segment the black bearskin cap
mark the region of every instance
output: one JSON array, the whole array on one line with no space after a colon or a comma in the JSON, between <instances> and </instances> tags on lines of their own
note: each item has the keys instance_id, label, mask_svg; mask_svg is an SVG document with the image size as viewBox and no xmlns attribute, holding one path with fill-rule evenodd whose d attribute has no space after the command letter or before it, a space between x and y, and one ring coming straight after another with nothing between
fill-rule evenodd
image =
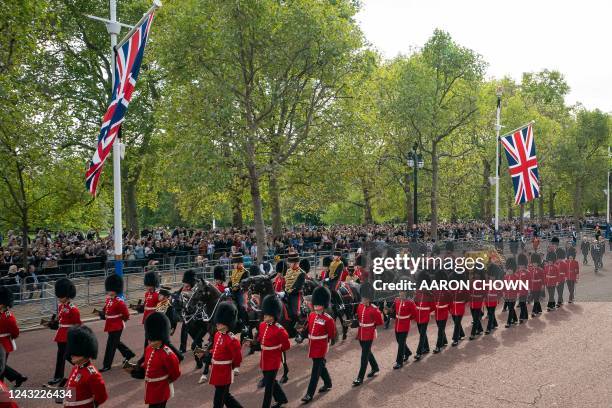
<instances>
[{"instance_id":1,"label":"black bearskin cap","mask_svg":"<svg viewBox=\"0 0 612 408\"><path fill-rule=\"evenodd\" d=\"M237 309L232 302L221 302L218 307L217 311L216 311L214 320L215 324L219 323L228 326L231 331L236 324L237 318Z\"/></svg>"},{"instance_id":2,"label":"black bearskin cap","mask_svg":"<svg viewBox=\"0 0 612 408\"><path fill-rule=\"evenodd\" d=\"M13 293L10 289L5 286L1 286L0 289L0 304L10 308L11 307L13 306L13 297L14 297Z\"/></svg>"},{"instance_id":3,"label":"black bearskin cap","mask_svg":"<svg viewBox=\"0 0 612 408\"><path fill-rule=\"evenodd\" d=\"M146 318L144 325L145 327L145 338L150 341L156 341L161 340L165 344L169 343L170 331L170 322L166 315L160 312L154 312Z\"/></svg>"},{"instance_id":4,"label":"black bearskin cap","mask_svg":"<svg viewBox=\"0 0 612 408\"><path fill-rule=\"evenodd\" d=\"M254 264L252 264L249 268L249 276L257 276L260 274L260 270L258 266Z\"/></svg>"},{"instance_id":5,"label":"black bearskin cap","mask_svg":"<svg viewBox=\"0 0 612 408\"><path fill-rule=\"evenodd\" d=\"M323 258L322 265L324 267L329 267L332 261L332 258L330 256L326 256Z\"/></svg>"},{"instance_id":6,"label":"black bearskin cap","mask_svg":"<svg viewBox=\"0 0 612 408\"><path fill-rule=\"evenodd\" d=\"M188 284L193 287L196 283L196 275L195 271L191 270L188 270L184 272L182 280L182 283Z\"/></svg>"},{"instance_id":7,"label":"black bearskin cap","mask_svg":"<svg viewBox=\"0 0 612 408\"><path fill-rule=\"evenodd\" d=\"M338 257L342 256L342 251L338 249L337 249L333 251L333 256Z\"/></svg>"},{"instance_id":8,"label":"black bearskin cap","mask_svg":"<svg viewBox=\"0 0 612 408\"><path fill-rule=\"evenodd\" d=\"M307 273L309 272L311 267L310 262L308 259L305 258L301 260L300 259L299 266L303 271Z\"/></svg>"},{"instance_id":9,"label":"black bearskin cap","mask_svg":"<svg viewBox=\"0 0 612 408\"><path fill-rule=\"evenodd\" d=\"M567 257L570 258L575 259L576 255L576 249L573 247L569 247L567 251Z\"/></svg>"},{"instance_id":10,"label":"black bearskin cap","mask_svg":"<svg viewBox=\"0 0 612 408\"><path fill-rule=\"evenodd\" d=\"M159 280L158 276L156 272L151 271L144 274L144 286L155 287L155 288L159 286Z\"/></svg>"},{"instance_id":11,"label":"black bearskin cap","mask_svg":"<svg viewBox=\"0 0 612 408\"><path fill-rule=\"evenodd\" d=\"M559 239L558 237L554 237L551 239L551 243L555 244L559 244Z\"/></svg>"},{"instance_id":12,"label":"black bearskin cap","mask_svg":"<svg viewBox=\"0 0 612 408\"><path fill-rule=\"evenodd\" d=\"M531 263L536 265L540 265L541 263L541 258L540 254L536 253L532 253L534 254L531 254Z\"/></svg>"},{"instance_id":13,"label":"black bearskin cap","mask_svg":"<svg viewBox=\"0 0 612 408\"><path fill-rule=\"evenodd\" d=\"M313 306L323 306L324 308L328 308L331 297L331 294L327 288L322 286L317 286L319 287L315 288L312 294L312 302Z\"/></svg>"},{"instance_id":14,"label":"black bearskin cap","mask_svg":"<svg viewBox=\"0 0 612 408\"><path fill-rule=\"evenodd\" d=\"M549 251L548 253L547 251L546 260L548 262L552 262L553 264L556 260L556 256L554 251Z\"/></svg>"},{"instance_id":15,"label":"black bearskin cap","mask_svg":"<svg viewBox=\"0 0 612 408\"><path fill-rule=\"evenodd\" d=\"M374 289L371 283L369 282L364 282L360 287L360 295L362 298L366 298L370 300L373 300L374 296Z\"/></svg>"},{"instance_id":16,"label":"black bearskin cap","mask_svg":"<svg viewBox=\"0 0 612 408\"><path fill-rule=\"evenodd\" d=\"M115 274L111 274L106 278L105 283L105 291L107 292L111 292L119 293L123 292L123 278Z\"/></svg>"},{"instance_id":17,"label":"black bearskin cap","mask_svg":"<svg viewBox=\"0 0 612 408\"><path fill-rule=\"evenodd\" d=\"M276 264L275 269L278 274L284 275L287 269L287 264L284 262L286 261L281 260Z\"/></svg>"},{"instance_id":18,"label":"black bearskin cap","mask_svg":"<svg viewBox=\"0 0 612 408\"><path fill-rule=\"evenodd\" d=\"M76 296L76 289L74 284L67 278L59 278L55 283L55 296L58 298L67 298L74 299Z\"/></svg>"},{"instance_id":19,"label":"black bearskin cap","mask_svg":"<svg viewBox=\"0 0 612 408\"><path fill-rule=\"evenodd\" d=\"M280 301L275 294L270 294L272 295L267 295L264 299L262 303L262 311L264 315L269 315L274 317L278 321L280 320L282 309L282 305Z\"/></svg>"},{"instance_id":20,"label":"black bearskin cap","mask_svg":"<svg viewBox=\"0 0 612 408\"><path fill-rule=\"evenodd\" d=\"M213 272L213 276L215 280L219 280L224 281L226 280L226 272L223 266L219 265L218 265L214 267Z\"/></svg>"},{"instance_id":21,"label":"black bearskin cap","mask_svg":"<svg viewBox=\"0 0 612 408\"><path fill-rule=\"evenodd\" d=\"M566 259L564 258L566 257L565 250L561 248L557 248L556 252L556 256L558 260Z\"/></svg>"},{"instance_id":22,"label":"black bearskin cap","mask_svg":"<svg viewBox=\"0 0 612 408\"><path fill-rule=\"evenodd\" d=\"M80 356L93 359L97 359L98 349L98 343L96 337L91 329L86 326L83 325L70 328L67 335L67 347L66 354L68 357L73 356Z\"/></svg>"},{"instance_id":23,"label":"black bearskin cap","mask_svg":"<svg viewBox=\"0 0 612 408\"><path fill-rule=\"evenodd\" d=\"M499 279L503 278L503 272L502 268L498 265L494 263L490 263L488 266L487 273L490 278Z\"/></svg>"},{"instance_id":24,"label":"black bearskin cap","mask_svg":"<svg viewBox=\"0 0 612 408\"><path fill-rule=\"evenodd\" d=\"M527 257L525 254L521 253L522 254L519 254L517 258L517 262L518 266L527 266L529 262Z\"/></svg>"},{"instance_id":25,"label":"black bearskin cap","mask_svg":"<svg viewBox=\"0 0 612 408\"><path fill-rule=\"evenodd\" d=\"M511 257L507 259L506 262L505 266L507 270L509 270L513 272L515 272L517 268L517 265L515 259L512 257Z\"/></svg>"}]
</instances>

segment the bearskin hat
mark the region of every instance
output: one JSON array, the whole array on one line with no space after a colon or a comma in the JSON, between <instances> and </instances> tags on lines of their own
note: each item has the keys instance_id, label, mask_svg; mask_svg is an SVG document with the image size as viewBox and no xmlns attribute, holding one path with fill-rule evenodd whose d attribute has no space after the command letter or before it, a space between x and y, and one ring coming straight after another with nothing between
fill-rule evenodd
<instances>
[{"instance_id":1,"label":"bearskin hat","mask_svg":"<svg viewBox=\"0 0 612 408\"><path fill-rule=\"evenodd\" d=\"M531 254L531 263L536 265L540 265L541 263L541 258L540 254L536 253L532 253L534 254Z\"/></svg>"},{"instance_id":2,"label":"bearskin hat","mask_svg":"<svg viewBox=\"0 0 612 408\"><path fill-rule=\"evenodd\" d=\"M529 262L527 257L524 253L520 253L517 258L517 262L518 266L527 266Z\"/></svg>"},{"instance_id":3,"label":"bearskin hat","mask_svg":"<svg viewBox=\"0 0 612 408\"><path fill-rule=\"evenodd\" d=\"M287 269L287 265L285 261L281 260L275 266L276 273L281 274L279 275L284 275Z\"/></svg>"},{"instance_id":4,"label":"bearskin hat","mask_svg":"<svg viewBox=\"0 0 612 408\"><path fill-rule=\"evenodd\" d=\"M554 251L548 251L546 257L546 261L549 262L554 263L556 260L556 255Z\"/></svg>"},{"instance_id":5,"label":"bearskin hat","mask_svg":"<svg viewBox=\"0 0 612 408\"><path fill-rule=\"evenodd\" d=\"M303 259L301 259L299 263L299 267L305 272L307 273L310 271L311 265L309 260L305 258Z\"/></svg>"},{"instance_id":6,"label":"bearskin hat","mask_svg":"<svg viewBox=\"0 0 612 408\"><path fill-rule=\"evenodd\" d=\"M369 282L365 282L361 284L360 289L360 294L361 298L366 298L372 300L374 297L374 289L371 283Z\"/></svg>"},{"instance_id":7,"label":"bearskin hat","mask_svg":"<svg viewBox=\"0 0 612 408\"><path fill-rule=\"evenodd\" d=\"M258 266L254 264L252 264L249 268L249 276L257 276L260 274L260 270Z\"/></svg>"},{"instance_id":8,"label":"bearskin hat","mask_svg":"<svg viewBox=\"0 0 612 408\"><path fill-rule=\"evenodd\" d=\"M182 282L183 283L188 284L193 287L196 283L196 275L195 271L191 270L186 270L183 275Z\"/></svg>"},{"instance_id":9,"label":"bearskin hat","mask_svg":"<svg viewBox=\"0 0 612 408\"><path fill-rule=\"evenodd\" d=\"M326 268L329 267L332 261L332 257L328 256L325 256L322 261L322 266Z\"/></svg>"},{"instance_id":10,"label":"bearskin hat","mask_svg":"<svg viewBox=\"0 0 612 408\"><path fill-rule=\"evenodd\" d=\"M156 287L155 288L159 286L159 278L156 272L151 271L144 274L144 286L152 287Z\"/></svg>"},{"instance_id":11,"label":"bearskin hat","mask_svg":"<svg viewBox=\"0 0 612 408\"><path fill-rule=\"evenodd\" d=\"M570 258L575 259L576 255L576 249L573 247L571 247L567 249L567 257Z\"/></svg>"},{"instance_id":12,"label":"bearskin hat","mask_svg":"<svg viewBox=\"0 0 612 408\"><path fill-rule=\"evenodd\" d=\"M337 249L333 251L333 255L334 257L338 257L342 256L342 251L338 249Z\"/></svg>"},{"instance_id":13,"label":"bearskin hat","mask_svg":"<svg viewBox=\"0 0 612 408\"><path fill-rule=\"evenodd\" d=\"M312 302L313 306L323 306L324 308L328 308L331 297L331 294L327 288L322 286L317 286L319 287L315 288L312 294Z\"/></svg>"},{"instance_id":14,"label":"bearskin hat","mask_svg":"<svg viewBox=\"0 0 612 408\"><path fill-rule=\"evenodd\" d=\"M280 301L275 294L270 294L272 295L267 295L264 299L262 303L262 311L264 315L269 315L274 317L277 321L280 320L281 315L282 311L282 305Z\"/></svg>"},{"instance_id":15,"label":"bearskin hat","mask_svg":"<svg viewBox=\"0 0 612 408\"><path fill-rule=\"evenodd\" d=\"M55 283L55 296L58 298L67 298L74 299L76 296L76 290L75 286L70 279L66 278L59 278Z\"/></svg>"},{"instance_id":16,"label":"bearskin hat","mask_svg":"<svg viewBox=\"0 0 612 408\"><path fill-rule=\"evenodd\" d=\"M233 253L231 257L231 262L234 264L243 263L243 254L240 252L235 252L237 253Z\"/></svg>"},{"instance_id":17,"label":"bearskin hat","mask_svg":"<svg viewBox=\"0 0 612 408\"><path fill-rule=\"evenodd\" d=\"M556 256L558 260L560 260L565 259L566 255L565 250L562 248L557 248L556 252Z\"/></svg>"},{"instance_id":18,"label":"bearskin hat","mask_svg":"<svg viewBox=\"0 0 612 408\"><path fill-rule=\"evenodd\" d=\"M161 341L165 344L169 343L170 331L170 321L164 313L158 312L154 312L146 318L144 323L145 329L145 338L150 341Z\"/></svg>"},{"instance_id":19,"label":"bearskin hat","mask_svg":"<svg viewBox=\"0 0 612 408\"><path fill-rule=\"evenodd\" d=\"M213 276L215 280L225 281L226 279L226 272L223 266L219 265L218 265L214 267L213 272Z\"/></svg>"},{"instance_id":20,"label":"bearskin hat","mask_svg":"<svg viewBox=\"0 0 612 408\"><path fill-rule=\"evenodd\" d=\"M298 253L293 252L288 254L287 261L290 263L296 263L300 261L300 258Z\"/></svg>"},{"instance_id":21,"label":"bearskin hat","mask_svg":"<svg viewBox=\"0 0 612 408\"><path fill-rule=\"evenodd\" d=\"M231 302L221 302L219 305L215 314L214 320L215 324L219 323L228 326L230 330L235 326L237 319L237 310L235 305Z\"/></svg>"},{"instance_id":22,"label":"bearskin hat","mask_svg":"<svg viewBox=\"0 0 612 408\"><path fill-rule=\"evenodd\" d=\"M505 266L506 269L512 271L510 272L515 272L517 268L517 265L515 260L513 257L509 257L506 261Z\"/></svg>"},{"instance_id":23,"label":"bearskin hat","mask_svg":"<svg viewBox=\"0 0 612 408\"><path fill-rule=\"evenodd\" d=\"M554 236L551 240L551 243L556 244L558 245L559 243L559 238L555 236L555 238Z\"/></svg>"},{"instance_id":24,"label":"bearskin hat","mask_svg":"<svg viewBox=\"0 0 612 408\"><path fill-rule=\"evenodd\" d=\"M123 292L123 278L115 274L110 274L105 280L105 291L107 292L111 292L119 293Z\"/></svg>"},{"instance_id":25,"label":"bearskin hat","mask_svg":"<svg viewBox=\"0 0 612 408\"><path fill-rule=\"evenodd\" d=\"M79 356L93 359L97 359L98 349L98 343L96 337L91 329L84 325L76 326L69 329L67 335L67 345L66 356Z\"/></svg>"},{"instance_id":26,"label":"bearskin hat","mask_svg":"<svg viewBox=\"0 0 612 408\"><path fill-rule=\"evenodd\" d=\"M488 266L487 271L488 276L491 278L497 279L501 279L503 276L503 272L502 268L498 265L494 263L490 263Z\"/></svg>"},{"instance_id":27,"label":"bearskin hat","mask_svg":"<svg viewBox=\"0 0 612 408\"><path fill-rule=\"evenodd\" d=\"M0 286L0 304L5 306L8 307L12 307L13 305L13 300L14 296L12 291L8 288L5 286Z\"/></svg>"},{"instance_id":28,"label":"bearskin hat","mask_svg":"<svg viewBox=\"0 0 612 408\"><path fill-rule=\"evenodd\" d=\"M3 347L0 347L0 376L2 376L4 372L6 365L6 353Z\"/></svg>"}]
</instances>

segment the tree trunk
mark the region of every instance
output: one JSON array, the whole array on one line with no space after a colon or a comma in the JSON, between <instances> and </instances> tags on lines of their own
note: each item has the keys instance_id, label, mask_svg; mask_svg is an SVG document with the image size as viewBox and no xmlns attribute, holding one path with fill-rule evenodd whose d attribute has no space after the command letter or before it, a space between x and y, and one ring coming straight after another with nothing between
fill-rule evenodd
<instances>
[{"instance_id":1,"label":"tree trunk","mask_svg":"<svg viewBox=\"0 0 612 408\"><path fill-rule=\"evenodd\" d=\"M232 190L231 194L232 212L232 225L234 228L243 229L243 216L241 207L242 205L242 201L240 191Z\"/></svg>"},{"instance_id":2,"label":"tree trunk","mask_svg":"<svg viewBox=\"0 0 612 408\"><path fill-rule=\"evenodd\" d=\"M254 160L248 166L250 189L253 211L257 245L257 257L259 263L263 262L264 255L267 251L267 243L265 227L263 216L262 201L261 197L259 176L255 167Z\"/></svg>"},{"instance_id":3,"label":"tree trunk","mask_svg":"<svg viewBox=\"0 0 612 408\"><path fill-rule=\"evenodd\" d=\"M364 210L364 224L368 225L373 223L372 211L371 196L370 192L368 188L364 183L362 190L363 190Z\"/></svg>"},{"instance_id":4,"label":"tree trunk","mask_svg":"<svg viewBox=\"0 0 612 408\"><path fill-rule=\"evenodd\" d=\"M405 181L402 187L405 197L405 212L406 210L405 218L409 226L414 224L413 210L413 198L410 187L411 179L410 174L406 173L405 177Z\"/></svg>"},{"instance_id":5,"label":"tree trunk","mask_svg":"<svg viewBox=\"0 0 612 408\"><path fill-rule=\"evenodd\" d=\"M438 204L437 200L438 192L438 167L437 146L437 142L432 142L431 161L432 169L431 192L431 237L437 240L437 232L438 216L437 218Z\"/></svg>"},{"instance_id":6,"label":"tree trunk","mask_svg":"<svg viewBox=\"0 0 612 408\"><path fill-rule=\"evenodd\" d=\"M272 228L272 232L274 237L279 237L282 233L281 213L280 198L280 194L277 177L276 169L272 169L269 175L269 191L271 208Z\"/></svg>"},{"instance_id":7,"label":"tree trunk","mask_svg":"<svg viewBox=\"0 0 612 408\"><path fill-rule=\"evenodd\" d=\"M549 202L548 200L549 207L548 209L549 213L549 217L554 217L555 215L555 210L554 201L556 196L556 192L551 192L549 195Z\"/></svg>"},{"instance_id":8,"label":"tree trunk","mask_svg":"<svg viewBox=\"0 0 612 408\"><path fill-rule=\"evenodd\" d=\"M574 220L577 225L582 214L582 203L581 199L582 191L582 182L576 181L575 185L575 189L573 206L573 210Z\"/></svg>"},{"instance_id":9,"label":"tree trunk","mask_svg":"<svg viewBox=\"0 0 612 408\"><path fill-rule=\"evenodd\" d=\"M139 236L139 228L137 208L137 195L136 191L137 189L136 182L128 179L126 185L125 192L126 190L125 199L126 202L125 209L127 230L131 232L133 236Z\"/></svg>"}]
</instances>

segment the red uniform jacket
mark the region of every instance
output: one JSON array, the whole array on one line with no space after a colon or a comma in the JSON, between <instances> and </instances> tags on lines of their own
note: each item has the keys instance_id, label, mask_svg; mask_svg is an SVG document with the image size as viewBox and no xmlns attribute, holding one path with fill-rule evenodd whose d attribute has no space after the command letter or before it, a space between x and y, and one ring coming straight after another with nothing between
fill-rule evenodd
<instances>
[{"instance_id":1,"label":"red uniform jacket","mask_svg":"<svg viewBox=\"0 0 612 408\"><path fill-rule=\"evenodd\" d=\"M430 319L430 315L434 308L434 303L433 303L431 295L420 290L415 290L415 298L416 314L415 319L416 323L428 323Z\"/></svg>"},{"instance_id":2,"label":"red uniform jacket","mask_svg":"<svg viewBox=\"0 0 612 408\"><path fill-rule=\"evenodd\" d=\"M529 271L526 267L522 267L516 271L516 275L517 275L516 279L519 286L517 288L517 295L521 297L526 297L529 292L529 288L522 288L521 285L526 284L528 287L530 282L530 276Z\"/></svg>"},{"instance_id":3,"label":"red uniform jacket","mask_svg":"<svg viewBox=\"0 0 612 408\"><path fill-rule=\"evenodd\" d=\"M567 280L571 281L575 281L574 282L578 280L579 272L579 265L578 261L569 259L571 260L566 261L568 262L568 269Z\"/></svg>"},{"instance_id":4,"label":"red uniform jacket","mask_svg":"<svg viewBox=\"0 0 612 408\"><path fill-rule=\"evenodd\" d=\"M258 336L258 340L261 346L260 368L264 371L279 370L281 363L281 359L282 353L290 348L290 345L287 331L278 323L272 324L270 325L264 322L259 324Z\"/></svg>"},{"instance_id":5,"label":"red uniform jacket","mask_svg":"<svg viewBox=\"0 0 612 408\"><path fill-rule=\"evenodd\" d=\"M529 278L530 290L532 293L541 291L543 287L544 281L543 277L544 273L543 269L537 266L532 264L533 265L529 265Z\"/></svg>"},{"instance_id":6,"label":"red uniform jacket","mask_svg":"<svg viewBox=\"0 0 612 408\"><path fill-rule=\"evenodd\" d=\"M568 279L566 279L569 272L568 264L566 260L558 260L556 262L558 273L557 284L561 284L565 282Z\"/></svg>"},{"instance_id":7,"label":"red uniform jacket","mask_svg":"<svg viewBox=\"0 0 612 408\"><path fill-rule=\"evenodd\" d=\"M491 289L486 290L485 297L485 306L488 307L496 307L499 302L500 292L500 291L493 288L489 288ZM494 281L492 278L491 280L487 281L492 285Z\"/></svg>"},{"instance_id":8,"label":"red uniform jacket","mask_svg":"<svg viewBox=\"0 0 612 408\"><path fill-rule=\"evenodd\" d=\"M378 308L371 304L367 307L362 303L358 305L357 311L357 315L359 323L359 326L357 334L357 339L361 341L370 341L375 339L377 335L376 326L383 325L383 318L382 314Z\"/></svg>"},{"instance_id":9,"label":"red uniform jacket","mask_svg":"<svg viewBox=\"0 0 612 408\"><path fill-rule=\"evenodd\" d=\"M149 345L145 349L144 361L142 366L145 370L145 404L159 404L167 401L173 396L174 392L172 382L176 381L180 375L179 361L174 352L166 345L156 349Z\"/></svg>"},{"instance_id":10,"label":"red uniform jacket","mask_svg":"<svg viewBox=\"0 0 612 408\"><path fill-rule=\"evenodd\" d=\"M368 277L368 273L360 266L356 266L355 269L355 275L359 277L361 281L362 281Z\"/></svg>"},{"instance_id":11,"label":"red uniform jacket","mask_svg":"<svg viewBox=\"0 0 612 408\"><path fill-rule=\"evenodd\" d=\"M154 290L152 291L147 290L144 295L144 311L141 323L144 324L146 318L156 310L156 306L159 301L159 293Z\"/></svg>"},{"instance_id":12,"label":"red uniform jacket","mask_svg":"<svg viewBox=\"0 0 612 408\"><path fill-rule=\"evenodd\" d=\"M308 319L309 357L310 358L325 358L329 347L329 343L336 335L336 329L335 322L331 316L326 313L318 314L314 312L310 312Z\"/></svg>"},{"instance_id":13,"label":"red uniform jacket","mask_svg":"<svg viewBox=\"0 0 612 408\"><path fill-rule=\"evenodd\" d=\"M395 333L408 333L410 329L411 324L411 320L414 320L416 315L416 306L414 302L410 299L404 299L396 298L394 303L395 319Z\"/></svg>"},{"instance_id":14,"label":"red uniform jacket","mask_svg":"<svg viewBox=\"0 0 612 408\"><path fill-rule=\"evenodd\" d=\"M517 278L516 272L512 274L506 274L504 277L504 281L506 281L503 293L505 300L510 301L515 301L517 296L516 290L512 289L514 284L514 282Z\"/></svg>"},{"instance_id":15,"label":"red uniform jacket","mask_svg":"<svg viewBox=\"0 0 612 408\"><path fill-rule=\"evenodd\" d=\"M477 290L472 287L470 291L470 308L475 310L477 309L481 309L483 306L485 300L486 292L487 291L481 290ZM472 281L472 286L474 282L475 281Z\"/></svg>"},{"instance_id":16,"label":"red uniform jacket","mask_svg":"<svg viewBox=\"0 0 612 408\"><path fill-rule=\"evenodd\" d=\"M67 333L70 327L75 326L81 324L80 313L78 308L74 304L70 303L62 304L64 303L59 303L58 306L58 314L57 312L59 326L55 336L54 341L58 343L67 343Z\"/></svg>"},{"instance_id":17,"label":"red uniform jacket","mask_svg":"<svg viewBox=\"0 0 612 408\"><path fill-rule=\"evenodd\" d=\"M557 268L555 264L548 264L544 266L545 278L545 283L546 287L553 287L557 285L558 276L558 272Z\"/></svg>"},{"instance_id":18,"label":"red uniform jacket","mask_svg":"<svg viewBox=\"0 0 612 408\"><path fill-rule=\"evenodd\" d=\"M226 288L226 286L222 283L215 283L214 286L222 293L224 293Z\"/></svg>"},{"instance_id":19,"label":"red uniform jacket","mask_svg":"<svg viewBox=\"0 0 612 408\"><path fill-rule=\"evenodd\" d=\"M103 309L105 316L105 323L104 332L110 332L121 331L125 327L125 323L129 318L129 311L124 301L118 297L112 298L108 297Z\"/></svg>"},{"instance_id":20,"label":"red uniform jacket","mask_svg":"<svg viewBox=\"0 0 612 408\"><path fill-rule=\"evenodd\" d=\"M230 333L222 333L217 331L214 337L212 353L211 372L209 383L215 386L224 386L233 383L234 377L233 372L233 368L239 367L242 361L241 346L239 340Z\"/></svg>"},{"instance_id":21,"label":"red uniform jacket","mask_svg":"<svg viewBox=\"0 0 612 408\"><path fill-rule=\"evenodd\" d=\"M275 292L281 292L284 290L285 284L285 278L281 275L280 274L276 276L273 283L273 287Z\"/></svg>"},{"instance_id":22,"label":"red uniform jacket","mask_svg":"<svg viewBox=\"0 0 612 408\"><path fill-rule=\"evenodd\" d=\"M7 386L1 381L0 382L0 408L18 408L18 406L10 397L9 390Z\"/></svg>"},{"instance_id":23,"label":"red uniform jacket","mask_svg":"<svg viewBox=\"0 0 612 408\"><path fill-rule=\"evenodd\" d=\"M439 290L440 291L435 291L434 296L434 305L435 321L443 321L448 319L450 302L449 304L449 293L445 291Z\"/></svg>"},{"instance_id":24,"label":"red uniform jacket","mask_svg":"<svg viewBox=\"0 0 612 408\"><path fill-rule=\"evenodd\" d=\"M17 349L16 344L14 340L19 336L19 328L16 319L11 311L6 311L0 314L0 344L5 350L7 354Z\"/></svg>"},{"instance_id":25,"label":"red uniform jacket","mask_svg":"<svg viewBox=\"0 0 612 408\"><path fill-rule=\"evenodd\" d=\"M108 399L108 395L106 389L104 381L101 375L92 363L90 361L80 366L74 366L69 377L66 387L66 397L64 400L64 406L75 406L81 408L93 408L102 404Z\"/></svg>"},{"instance_id":26,"label":"red uniform jacket","mask_svg":"<svg viewBox=\"0 0 612 408\"><path fill-rule=\"evenodd\" d=\"M450 312L452 316L463 316L465 313L465 306L468 295L465 291L461 290L454 290L451 296L452 300L450 304Z\"/></svg>"}]
</instances>

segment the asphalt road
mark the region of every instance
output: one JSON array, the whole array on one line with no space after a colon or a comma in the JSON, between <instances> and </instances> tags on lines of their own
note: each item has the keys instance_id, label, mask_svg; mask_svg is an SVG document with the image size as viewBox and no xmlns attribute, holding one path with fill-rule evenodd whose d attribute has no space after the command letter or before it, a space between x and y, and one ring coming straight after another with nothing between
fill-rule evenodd
<instances>
[{"instance_id":1,"label":"asphalt road","mask_svg":"<svg viewBox=\"0 0 612 408\"><path fill-rule=\"evenodd\" d=\"M327 365L333 380L333 389L325 394L316 395L310 406L321 407L341 406L360 407L568 407L612 407L612 272L612 256L606 253L607 267L598 275L594 275L592 265L581 268L581 277L578 286L578 302L530 320L525 324L508 329L502 327L507 315L498 307L499 329L490 335L480 337L473 341L464 340L457 348L448 347L438 355L429 354L417 363L412 360L400 370L392 370L396 349L393 329L380 329L373 350L381 368L380 375L357 388L352 388L351 383L358 371L359 345L351 332L347 340L331 348ZM56 349L51 330L26 332L17 340L18 350L10 358L10 364L30 378L24 388L40 388L52 375ZM169 402L168 407L212 407L213 387L207 384L198 385L199 372L189 354L181 366L182 375L175 385L175 397ZM120 356L117 352L115 368L104 375L110 397L105 407L130 407L144 406L144 387L141 381L133 379L119 368ZM307 387L311 364L307 356L308 345L296 345L288 352L289 380L283 387L290 401L287 407L298 407ZM246 357L232 387L233 393L245 408L260 407L264 392L255 387L260 374L257 355ZM124 332L123 341L137 353L141 353L144 334L139 316L133 316ZM20 400L21 407L56 407L55 402L42 400ZM106 341L102 322L88 323L99 337L101 354ZM414 324L407 341L413 352L419 339ZM430 324L429 338L435 342L435 324ZM451 322L447 326L447 336L451 336L452 326ZM464 329L468 328L470 318L465 316ZM178 329L173 342L178 345Z\"/></svg>"}]
</instances>

